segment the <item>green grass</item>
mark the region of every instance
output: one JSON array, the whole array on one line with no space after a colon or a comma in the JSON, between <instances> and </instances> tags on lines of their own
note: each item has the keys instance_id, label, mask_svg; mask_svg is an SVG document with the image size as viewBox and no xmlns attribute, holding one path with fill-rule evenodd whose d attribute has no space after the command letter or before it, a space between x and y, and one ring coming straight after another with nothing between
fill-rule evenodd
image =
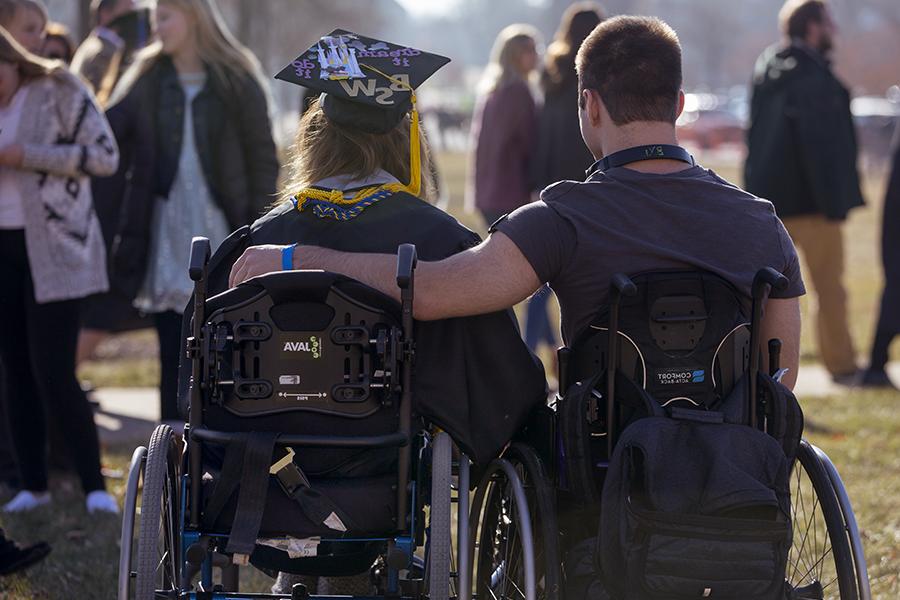
<instances>
[{"instance_id":1,"label":"green grass","mask_svg":"<svg viewBox=\"0 0 900 600\"><path fill-rule=\"evenodd\" d=\"M888 393L852 392L845 396L802 400L805 416L818 427L806 437L828 453L839 469L849 493L862 533L875 598L890 600L900 597L900 435L900 396ZM71 477L57 477L53 480L54 505L25 517L0 515L0 526L15 538L25 541L49 540L55 549L46 561L23 575L0 579L0 600L76 598L113 598L115 591L118 555L119 519L90 516L85 513L81 494ZM243 591L266 591L272 580L251 569L245 569L242 575ZM125 471L132 447L108 448L104 455L105 465ZM122 500L124 479L112 479L109 489Z\"/></svg>"}]
</instances>

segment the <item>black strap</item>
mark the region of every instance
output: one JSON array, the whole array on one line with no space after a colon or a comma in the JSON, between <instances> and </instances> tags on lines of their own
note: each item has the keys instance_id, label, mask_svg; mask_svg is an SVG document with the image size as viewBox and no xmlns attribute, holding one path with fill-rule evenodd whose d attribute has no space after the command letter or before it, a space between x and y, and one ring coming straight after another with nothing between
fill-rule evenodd
<instances>
[{"instance_id":1,"label":"black strap","mask_svg":"<svg viewBox=\"0 0 900 600\"><path fill-rule=\"evenodd\" d=\"M601 172L630 163L646 160L655 160L664 159L681 161L693 166L695 162L691 154L680 146L664 144L638 146L625 149L608 155L596 161L585 173L588 178L597 172Z\"/></svg>"},{"instance_id":2,"label":"black strap","mask_svg":"<svg viewBox=\"0 0 900 600\"><path fill-rule=\"evenodd\" d=\"M216 521L224 508L240 484L244 452L247 438L243 437L238 441L229 443L226 448L222 469L203 512L203 524L206 529L213 529Z\"/></svg>"},{"instance_id":3,"label":"black strap","mask_svg":"<svg viewBox=\"0 0 900 600\"><path fill-rule=\"evenodd\" d=\"M308 479L299 467L292 460L274 474L282 489L287 496L296 502L307 517L313 522L343 533L352 528L352 525L345 513L328 497L312 487Z\"/></svg>"},{"instance_id":4,"label":"black strap","mask_svg":"<svg viewBox=\"0 0 900 600\"><path fill-rule=\"evenodd\" d=\"M268 488L269 468L277 436L277 432L252 432L247 435L243 458L241 479L237 507L225 553L244 554L248 555L253 553L263 516Z\"/></svg>"}]
</instances>

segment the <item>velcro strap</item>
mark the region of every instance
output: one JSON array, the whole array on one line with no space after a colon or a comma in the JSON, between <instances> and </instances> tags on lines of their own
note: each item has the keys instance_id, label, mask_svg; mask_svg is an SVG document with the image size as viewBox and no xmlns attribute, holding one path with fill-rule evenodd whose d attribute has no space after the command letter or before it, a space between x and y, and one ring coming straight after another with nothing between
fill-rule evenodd
<instances>
[{"instance_id":1,"label":"velcro strap","mask_svg":"<svg viewBox=\"0 0 900 600\"><path fill-rule=\"evenodd\" d=\"M325 495L313 488L305 486L300 486L294 491L292 498L296 500L303 511L313 522L322 524L335 531L345 532L352 527L345 514Z\"/></svg>"},{"instance_id":2,"label":"velcro strap","mask_svg":"<svg viewBox=\"0 0 900 600\"><path fill-rule=\"evenodd\" d=\"M704 423L717 424L724 423L724 415L722 412L687 409L679 407L674 407L670 409L670 414L673 419Z\"/></svg>"},{"instance_id":3,"label":"velcro strap","mask_svg":"<svg viewBox=\"0 0 900 600\"><path fill-rule=\"evenodd\" d=\"M289 450L288 455L271 468L285 494L297 503L306 516L315 523L324 525L330 529L341 532L346 532L350 527L350 522L344 513L325 495L312 487L309 480L296 463L293 462L293 451Z\"/></svg>"},{"instance_id":4,"label":"velcro strap","mask_svg":"<svg viewBox=\"0 0 900 600\"><path fill-rule=\"evenodd\" d=\"M250 432L247 436L243 459L237 508L226 548L226 553L251 554L255 547L264 510L268 488L269 468L276 439L278 434L274 432Z\"/></svg>"}]
</instances>

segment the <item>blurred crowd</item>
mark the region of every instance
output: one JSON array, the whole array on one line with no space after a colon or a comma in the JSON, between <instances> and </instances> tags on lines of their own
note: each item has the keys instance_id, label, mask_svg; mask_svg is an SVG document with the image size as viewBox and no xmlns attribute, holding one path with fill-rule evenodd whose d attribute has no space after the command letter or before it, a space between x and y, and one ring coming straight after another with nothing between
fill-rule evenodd
<instances>
[{"instance_id":1,"label":"blurred crowd","mask_svg":"<svg viewBox=\"0 0 900 600\"><path fill-rule=\"evenodd\" d=\"M80 479L88 512L117 512L116 500L105 491L96 426L88 396L76 379L76 369L109 334L144 327L154 327L159 337L161 420L178 421L177 396L182 324L192 287L186 272L191 236L205 235L215 247L232 231L255 220L276 197L279 163L272 135L267 79L254 55L229 32L213 0L160 0L152 7L129 0L93 0L94 30L78 45L64 26L54 23L40 0L0 0L0 382L0 478L13 494L2 509L11 514L50 504L48 447L63 447ZM829 54L836 31L826 4L815 0L789 0L780 18L784 42L763 52L752 76L745 186L750 192L772 201L808 264L806 276L817 296L816 331L824 364L837 382L892 387L885 370L889 346L900 327L900 149L893 145L893 168L884 204L883 252L886 282L869 362L860 370L848 330L842 228L849 212L862 204L849 93L831 71ZM581 42L606 15L598 4L581 2L571 5L545 52L540 34L528 24L512 24L499 33L480 86L472 124L466 203L490 224L522 205L537 200L542 189L564 180L581 180L595 159L582 142L577 109L579 98L576 57ZM558 333L548 314L549 287L529 299L523 336L532 348L557 346ZM22 549L5 541L0 531L0 562L8 549L20 565L47 554L43 546Z\"/></svg>"}]
</instances>

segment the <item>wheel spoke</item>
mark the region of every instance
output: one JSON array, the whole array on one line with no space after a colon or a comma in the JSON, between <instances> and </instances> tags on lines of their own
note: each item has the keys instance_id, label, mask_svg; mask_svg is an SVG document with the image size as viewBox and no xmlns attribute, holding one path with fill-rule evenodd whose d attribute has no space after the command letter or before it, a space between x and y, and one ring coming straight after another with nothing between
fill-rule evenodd
<instances>
[{"instance_id":1,"label":"wheel spoke","mask_svg":"<svg viewBox=\"0 0 900 600\"><path fill-rule=\"evenodd\" d=\"M831 551L830 545L829 547L804 575L804 579L810 575L816 568L821 565L827 556ZM812 580L817 581L822 581L817 577Z\"/></svg>"}]
</instances>

